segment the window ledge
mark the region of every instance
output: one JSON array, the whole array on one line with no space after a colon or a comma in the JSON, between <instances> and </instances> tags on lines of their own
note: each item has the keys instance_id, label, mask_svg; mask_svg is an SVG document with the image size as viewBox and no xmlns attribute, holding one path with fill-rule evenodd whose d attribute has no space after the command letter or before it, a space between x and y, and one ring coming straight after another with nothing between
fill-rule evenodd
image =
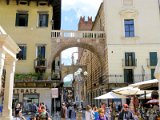
<instances>
[{"instance_id":1,"label":"window ledge","mask_svg":"<svg viewBox=\"0 0 160 120\"><path fill-rule=\"evenodd\" d=\"M139 40L141 38L137 36L133 37L128 37L122 36L121 39L124 40Z\"/></svg>"},{"instance_id":2,"label":"window ledge","mask_svg":"<svg viewBox=\"0 0 160 120\"><path fill-rule=\"evenodd\" d=\"M38 26L36 27L40 29L48 28L48 26L40 26L42 27Z\"/></svg>"}]
</instances>

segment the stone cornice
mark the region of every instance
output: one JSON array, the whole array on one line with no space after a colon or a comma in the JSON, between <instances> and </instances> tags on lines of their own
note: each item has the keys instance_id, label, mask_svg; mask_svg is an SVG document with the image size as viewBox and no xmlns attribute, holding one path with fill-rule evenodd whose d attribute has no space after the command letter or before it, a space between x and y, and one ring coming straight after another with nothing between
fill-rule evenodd
<instances>
[{"instance_id":1,"label":"stone cornice","mask_svg":"<svg viewBox=\"0 0 160 120\"><path fill-rule=\"evenodd\" d=\"M119 13L121 16L129 18L132 18L138 15L138 11L136 9L130 8L124 8L126 9L122 9Z\"/></svg>"},{"instance_id":2,"label":"stone cornice","mask_svg":"<svg viewBox=\"0 0 160 120\"><path fill-rule=\"evenodd\" d=\"M1 26L0 27L0 44L1 42L0 47L4 49L5 51L6 52L12 56L13 56L14 53L16 55L20 50L20 48L18 46L9 35L8 36L4 30L3 30Z\"/></svg>"}]
</instances>

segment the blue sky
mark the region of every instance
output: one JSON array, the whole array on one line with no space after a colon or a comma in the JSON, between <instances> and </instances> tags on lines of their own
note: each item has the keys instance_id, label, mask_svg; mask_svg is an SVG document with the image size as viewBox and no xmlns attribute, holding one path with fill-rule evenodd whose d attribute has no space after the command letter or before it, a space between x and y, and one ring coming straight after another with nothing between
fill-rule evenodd
<instances>
[{"instance_id":1,"label":"blue sky","mask_svg":"<svg viewBox=\"0 0 160 120\"><path fill-rule=\"evenodd\" d=\"M62 15L61 19L62 17L61 24L61 29L64 30L77 30L78 24L80 17L81 16L85 16L86 19L91 16L93 21L96 15L100 5L103 0L62 0L62 14L60 15ZM75 48L70 48L68 49L63 51L62 54L62 64L63 62L66 66L67 65L71 64L71 57L73 52L77 51L77 49ZM77 58L77 54L74 54L74 57ZM76 59L75 60L76 62Z\"/></svg>"}]
</instances>

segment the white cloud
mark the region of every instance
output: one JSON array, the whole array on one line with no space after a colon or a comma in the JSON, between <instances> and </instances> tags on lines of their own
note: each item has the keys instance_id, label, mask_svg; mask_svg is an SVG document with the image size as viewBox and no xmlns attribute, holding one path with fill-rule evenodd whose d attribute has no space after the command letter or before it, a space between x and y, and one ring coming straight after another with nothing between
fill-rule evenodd
<instances>
[{"instance_id":1,"label":"white cloud","mask_svg":"<svg viewBox=\"0 0 160 120\"><path fill-rule=\"evenodd\" d=\"M99 7L103 0L62 0L62 12L64 11L68 11L73 9L76 13L78 18L81 16L91 16L95 17Z\"/></svg>"}]
</instances>

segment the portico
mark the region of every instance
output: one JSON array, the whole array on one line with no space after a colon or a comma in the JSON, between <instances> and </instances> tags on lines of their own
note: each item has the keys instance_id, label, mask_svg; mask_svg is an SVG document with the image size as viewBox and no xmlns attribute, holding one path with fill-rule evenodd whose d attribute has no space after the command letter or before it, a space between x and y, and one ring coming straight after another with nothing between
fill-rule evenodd
<instances>
[{"instance_id":1,"label":"portico","mask_svg":"<svg viewBox=\"0 0 160 120\"><path fill-rule=\"evenodd\" d=\"M2 116L0 116L0 119L5 120L12 120L12 101L13 93L14 79L15 67L17 59L16 60L16 55L20 50L16 43L13 40L3 29L0 25L0 90L2 94L3 90L4 90L4 97L3 104L1 103L3 106ZM5 83L4 88L2 86L2 78L3 70L7 71L6 72L5 77L4 75ZM2 99L2 95L1 94L0 99Z\"/></svg>"}]
</instances>

